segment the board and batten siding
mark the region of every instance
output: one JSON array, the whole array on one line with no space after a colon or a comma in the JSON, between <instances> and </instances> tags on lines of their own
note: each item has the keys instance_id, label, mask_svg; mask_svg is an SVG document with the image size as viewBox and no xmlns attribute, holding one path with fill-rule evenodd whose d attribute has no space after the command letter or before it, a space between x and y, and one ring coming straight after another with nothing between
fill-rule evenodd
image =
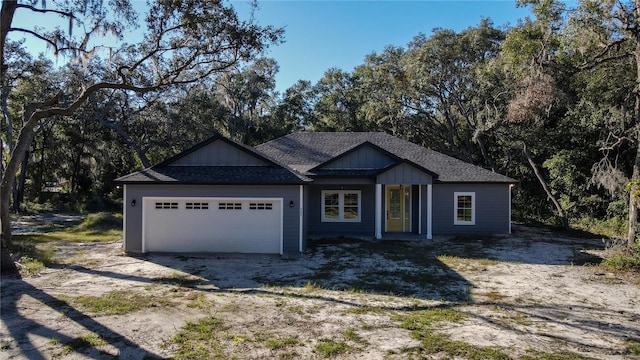
<instances>
[{"instance_id":1,"label":"board and batten siding","mask_svg":"<svg viewBox=\"0 0 640 360\"><path fill-rule=\"evenodd\" d=\"M394 163L394 159L369 145L370 146L364 146L353 151L329 163L322 167L324 169L377 169L386 167Z\"/></svg>"},{"instance_id":2,"label":"board and batten siding","mask_svg":"<svg viewBox=\"0 0 640 360\"><path fill-rule=\"evenodd\" d=\"M126 188L125 202L123 206L127 207L125 222L125 251L137 253L142 251L142 197L202 197L255 198L282 198L283 214L283 254L299 254L300 215L299 210L300 189L299 185L266 185L262 186L228 185L158 185L128 184ZM135 199L137 205L132 207L130 202ZM289 207L290 201L294 201L294 207Z\"/></svg>"},{"instance_id":3,"label":"board and batten siding","mask_svg":"<svg viewBox=\"0 0 640 360\"><path fill-rule=\"evenodd\" d=\"M432 176L406 163L403 163L384 172L377 176L377 183L391 185L399 185L432 184Z\"/></svg>"},{"instance_id":4,"label":"board and batten siding","mask_svg":"<svg viewBox=\"0 0 640 360\"><path fill-rule=\"evenodd\" d=\"M375 234L375 185L346 185L342 186L336 185L309 185L308 218L308 233L310 237L328 237L347 236L352 235L356 236L365 235L373 238ZM322 222L322 196L321 194L323 190L338 190L342 191L357 190L361 191L361 217L360 222Z\"/></svg>"},{"instance_id":5,"label":"board and batten siding","mask_svg":"<svg viewBox=\"0 0 640 360\"><path fill-rule=\"evenodd\" d=\"M199 149L171 163L171 166L262 166L267 165L265 162L248 153L241 150L221 140L218 140Z\"/></svg>"},{"instance_id":6,"label":"board and batten siding","mask_svg":"<svg viewBox=\"0 0 640 360\"><path fill-rule=\"evenodd\" d=\"M505 234L509 233L510 208L509 201L510 184L433 184L433 235L486 234ZM475 225L454 225L454 192L475 192Z\"/></svg>"}]
</instances>

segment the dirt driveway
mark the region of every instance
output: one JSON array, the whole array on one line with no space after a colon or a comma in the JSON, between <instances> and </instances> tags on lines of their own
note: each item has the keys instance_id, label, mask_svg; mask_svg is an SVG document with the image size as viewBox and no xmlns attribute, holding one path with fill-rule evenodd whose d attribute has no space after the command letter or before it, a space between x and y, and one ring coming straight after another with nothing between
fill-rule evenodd
<instances>
[{"instance_id":1,"label":"dirt driveway","mask_svg":"<svg viewBox=\"0 0 640 360\"><path fill-rule=\"evenodd\" d=\"M495 358L638 359L640 351L640 280L638 276L611 273L592 265L603 245L601 240L563 237L542 228L516 227L513 236L484 239L441 239L409 242L321 241L297 260L268 256L230 255L189 256L153 255L134 257L122 253L120 242L56 246L55 258L59 262L36 277L17 279L2 278L1 291L0 357L6 359L93 358L117 358L134 359L194 356L183 351L205 348L210 357L261 358L464 358L483 348L495 349ZM425 316L435 309L454 310L456 317L439 318L427 327L415 315ZM203 336L190 337L191 331L208 318L219 326Z\"/></svg>"}]
</instances>

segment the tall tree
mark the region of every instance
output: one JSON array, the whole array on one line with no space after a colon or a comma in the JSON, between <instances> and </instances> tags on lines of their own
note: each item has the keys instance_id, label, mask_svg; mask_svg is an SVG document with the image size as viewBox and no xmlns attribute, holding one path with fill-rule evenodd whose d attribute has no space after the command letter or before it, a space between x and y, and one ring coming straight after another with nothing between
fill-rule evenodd
<instances>
[{"instance_id":1,"label":"tall tree","mask_svg":"<svg viewBox=\"0 0 640 360\"><path fill-rule=\"evenodd\" d=\"M31 99L25 106L21 130L6 166L0 185L0 219L2 223L1 250L3 267L15 267L8 254L11 248L11 227L9 215L10 194L17 171L31 143L34 131L43 119L74 114L96 92L108 89L118 89L140 93L145 93L180 84L194 83L202 79L227 70L241 61L253 58L268 45L279 41L283 30L267 26L262 28L251 21L241 20L232 7L219 0L198 0L182 2L166 0L152 2L145 19L146 32L141 42L133 45L125 44L111 55L109 65L111 71L106 72L104 78L88 78L86 83L76 91L66 93L62 88L54 97ZM136 14L128 0L106 3L100 0L63 1L54 3L55 8L38 7L34 1L3 0L0 15L0 83L5 83L3 78L9 66L5 59L5 48L9 34L26 34L35 37L53 48L55 54L66 55L87 60L96 50L91 41L95 35L109 33L122 40L126 30L137 26ZM37 12L62 17L69 21L71 31L66 32L60 29L26 29L13 22L15 11Z\"/></svg>"},{"instance_id":2,"label":"tall tree","mask_svg":"<svg viewBox=\"0 0 640 360\"><path fill-rule=\"evenodd\" d=\"M570 25L568 33L577 54L581 58L580 69L586 72L592 72L604 66L617 66L614 72L627 71L630 60L634 70L635 86L630 97L620 102L617 110L605 118L616 118L624 120L626 109L632 109L629 113L633 125L623 135L614 128L604 133L605 139L602 147L605 159L595 167L596 175L601 175L602 171L620 175L621 170L615 162L609 161L607 155L614 153L616 148L629 140L635 148L635 154L629 178L628 221L627 242L631 245L637 241L638 208L638 194L640 190L640 0L581 0L577 8L570 13ZM620 91L628 92L625 87L621 87Z\"/></svg>"}]
</instances>

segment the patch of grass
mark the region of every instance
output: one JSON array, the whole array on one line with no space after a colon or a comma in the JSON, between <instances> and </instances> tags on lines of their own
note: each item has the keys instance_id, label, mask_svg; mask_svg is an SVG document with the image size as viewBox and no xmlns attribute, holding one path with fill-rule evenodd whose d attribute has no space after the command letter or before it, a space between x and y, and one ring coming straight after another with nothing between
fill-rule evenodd
<instances>
[{"instance_id":1,"label":"patch of grass","mask_svg":"<svg viewBox=\"0 0 640 360\"><path fill-rule=\"evenodd\" d=\"M348 328L350 329L345 330L344 334L345 338L355 343L358 343L363 345L367 345L370 343L369 342L356 333L356 330L352 328Z\"/></svg>"},{"instance_id":2,"label":"patch of grass","mask_svg":"<svg viewBox=\"0 0 640 360\"><path fill-rule=\"evenodd\" d=\"M266 342L267 348L268 347L273 350L281 349L286 347L293 346L300 344L300 342L298 338L294 337L289 337L287 338L271 339L266 339L265 344Z\"/></svg>"},{"instance_id":3,"label":"patch of grass","mask_svg":"<svg viewBox=\"0 0 640 360\"><path fill-rule=\"evenodd\" d=\"M344 310L345 315L346 314L358 314L377 313L381 313L385 311L381 308L379 307L369 306L355 306Z\"/></svg>"},{"instance_id":4,"label":"patch of grass","mask_svg":"<svg viewBox=\"0 0 640 360\"><path fill-rule=\"evenodd\" d=\"M460 322L465 319L466 319L467 315L452 308L434 308L430 309L411 312L407 315L398 315L395 319L401 321L402 327L411 330L430 330L433 324L437 322L447 321L448 322Z\"/></svg>"},{"instance_id":5,"label":"patch of grass","mask_svg":"<svg viewBox=\"0 0 640 360\"><path fill-rule=\"evenodd\" d=\"M224 358L222 351L222 347L216 335L217 333L225 331L226 329L221 320L214 317L210 317L196 322L187 322L185 326L172 338L171 342L177 345L177 350L173 355L175 359L195 359L218 358Z\"/></svg>"},{"instance_id":6,"label":"patch of grass","mask_svg":"<svg viewBox=\"0 0 640 360\"><path fill-rule=\"evenodd\" d=\"M119 315L128 313L142 309L151 307L170 306L172 302L156 295L144 295L132 290L121 290L117 291L113 291L98 297L88 296L82 296L71 299L74 303L79 305L88 311L96 314L107 315Z\"/></svg>"},{"instance_id":7,"label":"patch of grass","mask_svg":"<svg viewBox=\"0 0 640 360\"><path fill-rule=\"evenodd\" d=\"M195 277L190 274L182 273L177 271L173 271L169 276L161 277L154 278L153 281L159 282L161 283L173 285L181 287L193 287L198 284L202 282L202 278Z\"/></svg>"},{"instance_id":8,"label":"patch of grass","mask_svg":"<svg viewBox=\"0 0 640 360\"><path fill-rule=\"evenodd\" d=\"M627 271L640 272L640 246L636 246L630 247L620 246L608 249L605 258L602 262L601 265L611 270L625 272Z\"/></svg>"},{"instance_id":9,"label":"patch of grass","mask_svg":"<svg viewBox=\"0 0 640 360\"><path fill-rule=\"evenodd\" d=\"M534 350L528 350L526 355L523 356L519 359L526 360L596 360L596 358L589 357L574 353L566 352L552 353L548 353L540 351Z\"/></svg>"},{"instance_id":10,"label":"patch of grass","mask_svg":"<svg viewBox=\"0 0 640 360\"><path fill-rule=\"evenodd\" d=\"M414 338L421 340L420 352L424 354L431 354L444 353L453 358L461 358L473 360L511 360L509 356L503 353L499 347L482 347L469 344L463 342L450 340L447 336L440 334L436 334L432 332L423 332L413 331Z\"/></svg>"},{"instance_id":11,"label":"patch of grass","mask_svg":"<svg viewBox=\"0 0 640 360\"><path fill-rule=\"evenodd\" d=\"M199 292L189 292L184 298L191 301L185 305L190 308L193 308L206 309L212 306L212 302L208 301L203 293Z\"/></svg>"},{"instance_id":12,"label":"patch of grass","mask_svg":"<svg viewBox=\"0 0 640 360\"><path fill-rule=\"evenodd\" d=\"M487 298L487 300L494 303L502 300L506 298L507 296L500 293L500 292L496 290L492 290L486 293L480 295L482 295Z\"/></svg>"},{"instance_id":13,"label":"patch of grass","mask_svg":"<svg viewBox=\"0 0 640 360\"><path fill-rule=\"evenodd\" d=\"M122 230L118 229L100 230L90 230L78 231L72 229L68 230L60 231L55 231L44 233L35 233L17 234L12 237L18 242L50 243L51 242L109 242L121 239L122 237Z\"/></svg>"},{"instance_id":14,"label":"patch of grass","mask_svg":"<svg viewBox=\"0 0 640 360\"><path fill-rule=\"evenodd\" d=\"M640 341L631 341L627 343L627 347L630 352L635 355L640 355Z\"/></svg>"},{"instance_id":15,"label":"patch of grass","mask_svg":"<svg viewBox=\"0 0 640 360\"><path fill-rule=\"evenodd\" d=\"M318 343L315 348L317 352L322 356L326 358L346 353L352 350L352 347L345 342L341 341L335 341L331 339L325 338L318 339Z\"/></svg>"},{"instance_id":16,"label":"patch of grass","mask_svg":"<svg viewBox=\"0 0 640 360\"><path fill-rule=\"evenodd\" d=\"M36 276L40 274L45 268L45 266L43 262L37 259L35 259L29 256L23 256L18 260L18 265L21 275L32 276Z\"/></svg>"},{"instance_id":17,"label":"patch of grass","mask_svg":"<svg viewBox=\"0 0 640 360\"><path fill-rule=\"evenodd\" d=\"M123 225L123 218L121 214L117 214L106 212L98 212L100 213L89 214L82 223L81 223L73 230L77 231L100 230L118 229L122 229Z\"/></svg>"},{"instance_id":18,"label":"patch of grass","mask_svg":"<svg viewBox=\"0 0 640 360\"><path fill-rule=\"evenodd\" d=\"M85 348L92 347L103 346L109 343L96 334L92 333L74 339L68 342L64 345L63 353L67 354L73 351L78 351Z\"/></svg>"},{"instance_id":19,"label":"patch of grass","mask_svg":"<svg viewBox=\"0 0 640 360\"><path fill-rule=\"evenodd\" d=\"M421 341L419 352L425 355L429 354L444 353L453 358L478 359L494 359L498 360L507 359L511 359L497 347L480 347L457 341L452 341L445 335L434 333L434 324L441 322L459 322L465 319L467 315L451 308L432 308L434 309L422 310L410 313L407 315L398 315L396 319L401 321L401 326L406 329L411 330L413 337Z\"/></svg>"}]
</instances>

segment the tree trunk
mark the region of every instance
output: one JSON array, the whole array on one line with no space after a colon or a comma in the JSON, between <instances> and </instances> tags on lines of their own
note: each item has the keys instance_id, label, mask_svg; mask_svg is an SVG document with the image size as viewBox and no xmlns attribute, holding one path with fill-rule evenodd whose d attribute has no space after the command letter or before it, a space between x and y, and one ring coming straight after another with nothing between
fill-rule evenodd
<instances>
[{"instance_id":1,"label":"tree trunk","mask_svg":"<svg viewBox=\"0 0 640 360\"><path fill-rule=\"evenodd\" d=\"M564 210L559 202L553 194L544 177L540 170L533 160L529 151L527 144L523 140L523 151L525 156L536 176L539 182L543 188L546 193L548 197L552 202L556 208L563 229L568 231L569 227L568 219Z\"/></svg>"},{"instance_id":2,"label":"tree trunk","mask_svg":"<svg viewBox=\"0 0 640 360\"><path fill-rule=\"evenodd\" d=\"M636 194L640 180L640 90L638 81L640 81L640 35L636 34L636 48L634 53L636 64L636 76L637 84L635 90L635 123L636 145L636 153L630 185L629 194L629 207L628 230L627 242L629 246L633 245L636 241L636 230L638 219L638 211ZM640 0L636 0L636 18L640 20Z\"/></svg>"},{"instance_id":3,"label":"tree trunk","mask_svg":"<svg viewBox=\"0 0 640 360\"><path fill-rule=\"evenodd\" d=\"M16 178L17 171L30 145L30 140L34 138L32 136L35 127L39 119L34 117L30 117L21 130L13 152L10 157L0 183L0 220L1 226L0 243L0 247L2 263L1 265L2 271L15 271L15 265L10 258L10 252L12 248L12 239L10 217L10 205L13 185Z\"/></svg>"}]
</instances>

